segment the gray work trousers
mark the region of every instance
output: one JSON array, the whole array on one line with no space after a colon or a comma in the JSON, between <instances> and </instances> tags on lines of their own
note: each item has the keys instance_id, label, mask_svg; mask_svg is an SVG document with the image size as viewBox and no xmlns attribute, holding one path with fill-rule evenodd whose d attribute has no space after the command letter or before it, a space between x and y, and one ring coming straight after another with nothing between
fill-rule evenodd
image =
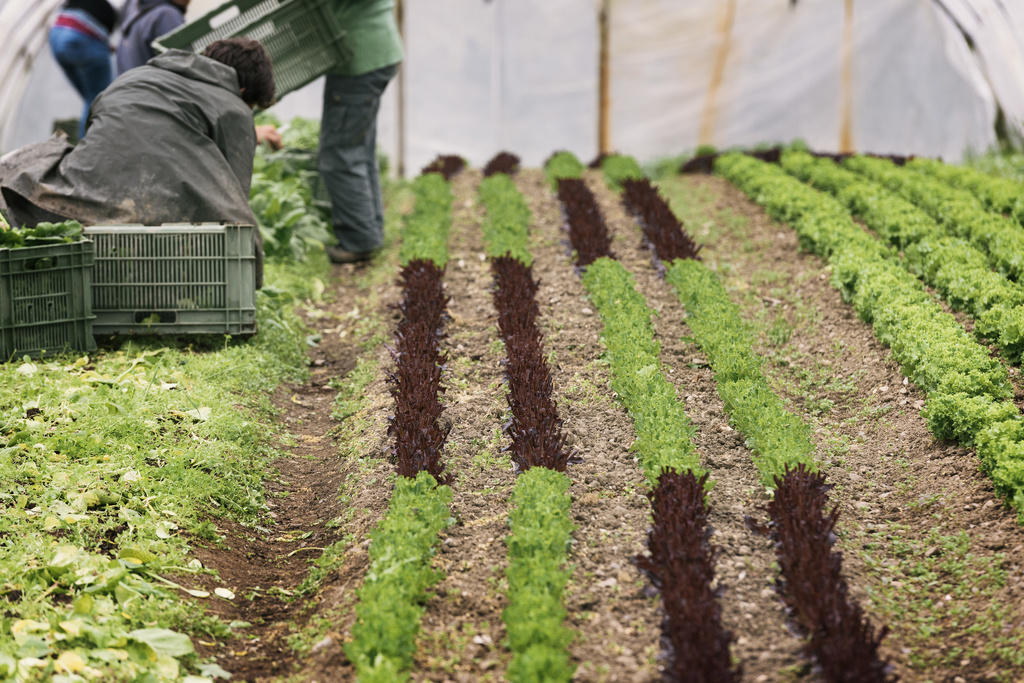
<instances>
[{"instance_id":1,"label":"gray work trousers","mask_svg":"<svg viewBox=\"0 0 1024 683\"><path fill-rule=\"evenodd\" d=\"M392 65L357 76L326 75L320 138L319 169L322 180L331 200L334 233L340 247L350 252L367 252L379 247L383 237L383 212L376 149L376 121L381 97L388 84L397 73L398 65Z\"/></svg>"}]
</instances>

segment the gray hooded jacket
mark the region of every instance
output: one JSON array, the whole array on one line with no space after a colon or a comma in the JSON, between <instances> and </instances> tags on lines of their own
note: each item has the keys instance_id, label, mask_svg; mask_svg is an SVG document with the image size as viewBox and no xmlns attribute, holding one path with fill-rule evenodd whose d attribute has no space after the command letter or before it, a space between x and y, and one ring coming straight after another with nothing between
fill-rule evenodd
<instances>
[{"instance_id":1,"label":"gray hooded jacket","mask_svg":"<svg viewBox=\"0 0 1024 683\"><path fill-rule=\"evenodd\" d=\"M226 222L256 225L248 200L256 141L252 110L241 98L237 76L233 68L211 59L179 50L171 50L117 79L93 102L86 136L75 148L58 138L26 147L0 159L0 194L11 218L16 224L31 225L43 220L77 219L84 224L102 224L188 222Z\"/></svg>"}]
</instances>

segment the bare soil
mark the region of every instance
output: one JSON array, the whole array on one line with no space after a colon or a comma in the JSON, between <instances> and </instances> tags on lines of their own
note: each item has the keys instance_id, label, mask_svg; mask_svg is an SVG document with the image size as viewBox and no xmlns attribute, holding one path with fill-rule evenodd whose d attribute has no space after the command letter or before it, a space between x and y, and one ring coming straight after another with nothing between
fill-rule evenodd
<instances>
[{"instance_id":1,"label":"bare soil","mask_svg":"<svg viewBox=\"0 0 1024 683\"><path fill-rule=\"evenodd\" d=\"M1019 680L1024 673L1018 654L1024 616L1021 608L1024 585L1024 531L998 497L973 452L934 440L920 414L926 397L904 377L886 349L829 284L830 269L817 257L799 252L795 232L769 218L736 189L718 177L692 176L670 180L666 185L679 199L692 198L690 207L675 206L677 213L692 214L688 228L704 238L703 259L717 270L761 335L760 353L769 360L766 371L775 386L816 429L820 461L833 489L830 496L841 512L838 528L845 572L853 594L876 625L886 624L893 630L883 643L883 654L891 658L896 672L906 681Z\"/></svg>"},{"instance_id":2,"label":"bare soil","mask_svg":"<svg viewBox=\"0 0 1024 683\"><path fill-rule=\"evenodd\" d=\"M574 273L560 206L540 170L523 170L515 179L533 215L530 249L534 257L533 272L540 284L537 294L546 349L554 383L554 395L570 446L578 460L566 470L571 479L572 513L577 527L569 557L573 570L565 597L570 627L579 634L569 650L578 663L577 681L658 681L660 618L657 597L650 595L648 582L633 564L633 558L646 551L646 535L650 525L650 504L645 496L646 486L639 466L629 448L636 436L632 422L623 407L615 402L609 385L610 377L600 341L601 323L588 301L580 279Z\"/></svg>"},{"instance_id":3,"label":"bare soil","mask_svg":"<svg viewBox=\"0 0 1024 683\"><path fill-rule=\"evenodd\" d=\"M765 525L768 520L764 507L769 499L741 435L730 427L717 391L713 373L697 347L685 339L691 336L676 294L658 273L636 222L626 213L618 196L607 188L600 173L588 173L588 185L594 193L613 237L612 249L621 263L634 275L638 287L656 314L653 321L657 337L662 346L662 358L667 378L676 385L677 393L698 431L696 445L715 485L711 493L709 522L714 532L710 541L721 550L716 568L717 585L722 588L723 623L736 637L732 655L742 664L745 680L758 681L786 680L801 667L799 652L802 643L788 628L784 609L773 588L775 555L771 540L752 531L745 520L748 516Z\"/></svg>"},{"instance_id":4,"label":"bare soil","mask_svg":"<svg viewBox=\"0 0 1024 683\"><path fill-rule=\"evenodd\" d=\"M484 253L480 224L483 214L476 195L481 177L479 171L462 171L452 181L454 215L449 241L449 259L444 278L451 320L445 327L447 338L441 348L449 355L443 380L443 419L453 424L445 449L445 468L452 477L454 524L443 533L435 565L444 576L425 608L412 679L420 681L502 681L508 658L507 650L501 646L506 633L500 616L504 606L505 544L509 499L515 481L511 460L504 452L510 444L500 431L506 419L502 363L504 353L497 330L497 316L491 298L491 270Z\"/></svg>"},{"instance_id":5,"label":"bare soil","mask_svg":"<svg viewBox=\"0 0 1024 683\"><path fill-rule=\"evenodd\" d=\"M358 315L353 315L353 305L364 297L355 279L365 270L357 266L335 266L326 303L309 307L305 321L322 339L310 352L310 377L305 383L281 385L271 397L282 429L277 445L283 454L272 465L274 474L266 483L268 517L263 528L248 528L223 520L216 520L220 542L198 545L193 554L217 575L201 577L201 586L212 592L215 587L227 587L236 595L232 600L210 597L207 610L227 621L248 622L252 626L236 629L234 638L225 644L199 641L200 654L211 656L238 681L268 680L290 674L309 645L294 641L310 628L324 630L315 618L331 611L337 602L350 603L368 565L365 538L386 509L389 465L383 457L386 441L384 414L391 402L382 377L371 383L364 394L368 412L381 417L367 429L365 460L351 456L338 440L338 424L331 416L337 391L331 384L351 371L359 354ZM346 663L340 645L347 618L315 643L313 656L304 659L306 666L319 670L319 680L342 680ZM319 592L297 598L295 592L324 548L343 540L348 541L342 565L324 577ZM394 286L384 285L376 293L384 300L395 297Z\"/></svg>"}]
</instances>

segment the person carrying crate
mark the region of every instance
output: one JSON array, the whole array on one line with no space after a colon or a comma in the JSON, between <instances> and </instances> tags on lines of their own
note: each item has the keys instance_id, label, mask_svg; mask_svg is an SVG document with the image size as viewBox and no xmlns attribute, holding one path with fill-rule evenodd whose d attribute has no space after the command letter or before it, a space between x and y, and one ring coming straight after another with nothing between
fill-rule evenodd
<instances>
[{"instance_id":1,"label":"person carrying crate","mask_svg":"<svg viewBox=\"0 0 1024 683\"><path fill-rule=\"evenodd\" d=\"M328 256L335 263L349 263L368 260L383 240L383 216L379 169L376 154L376 122L381 98L388 84L394 77L403 58L402 44L396 21L394 0L333 0L333 9L339 26L345 29L344 48L349 56L349 60L326 76L322 113L318 169L331 201L333 226L338 245L327 247Z\"/></svg>"}]
</instances>

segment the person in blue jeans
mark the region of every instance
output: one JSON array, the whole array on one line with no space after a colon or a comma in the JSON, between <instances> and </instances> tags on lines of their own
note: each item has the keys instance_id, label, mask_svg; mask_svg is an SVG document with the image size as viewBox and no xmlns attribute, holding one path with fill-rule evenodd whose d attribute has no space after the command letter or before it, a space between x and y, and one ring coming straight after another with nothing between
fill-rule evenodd
<instances>
[{"instance_id":1,"label":"person in blue jeans","mask_svg":"<svg viewBox=\"0 0 1024 683\"><path fill-rule=\"evenodd\" d=\"M54 57L76 90L85 102L79 125L79 138L84 137L90 108L94 98L111 83L113 76L109 38L118 18L116 10L105 0L66 0L49 33L49 41Z\"/></svg>"}]
</instances>

